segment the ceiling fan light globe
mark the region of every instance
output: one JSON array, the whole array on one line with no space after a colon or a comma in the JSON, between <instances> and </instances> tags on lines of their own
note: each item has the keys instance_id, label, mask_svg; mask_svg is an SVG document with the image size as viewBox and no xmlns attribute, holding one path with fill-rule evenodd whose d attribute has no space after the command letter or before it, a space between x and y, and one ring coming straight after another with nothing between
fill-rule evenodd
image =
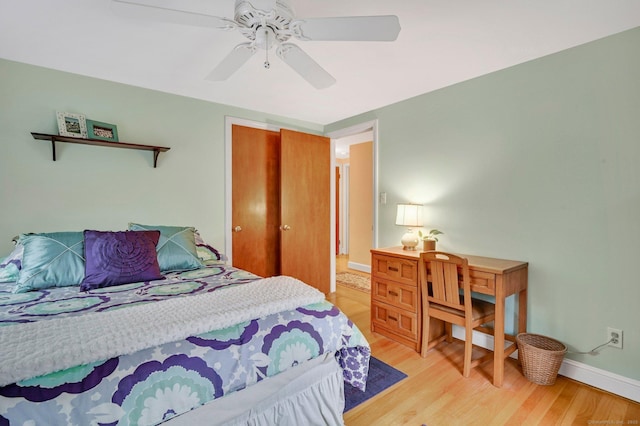
<instances>
[{"instance_id":1,"label":"ceiling fan light globe","mask_svg":"<svg viewBox=\"0 0 640 426\"><path fill-rule=\"evenodd\" d=\"M259 27L255 34L255 46L261 49L268 50L274 46L276 38L274 32L271 28L267 27Z\"/></svg>"}]
</instances>

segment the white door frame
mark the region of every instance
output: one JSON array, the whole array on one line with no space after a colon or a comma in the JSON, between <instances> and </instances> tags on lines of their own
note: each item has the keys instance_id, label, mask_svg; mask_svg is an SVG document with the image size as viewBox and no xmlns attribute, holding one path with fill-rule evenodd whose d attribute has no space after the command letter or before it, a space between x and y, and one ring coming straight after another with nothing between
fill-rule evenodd
<instances>
[{"instance_id":1,"label":"white door frame","mask_svg":"<svg viewBox=\"0 0 640 426\"><path fill-rule=\"evenodd\" d=\"M342 164L340 167L340 223L340 254L349 254L349 238L348 240L350 222L349 221L349 214L348 209L350 192L349 194L350 164Z\"/></svg>"}]
</instances>

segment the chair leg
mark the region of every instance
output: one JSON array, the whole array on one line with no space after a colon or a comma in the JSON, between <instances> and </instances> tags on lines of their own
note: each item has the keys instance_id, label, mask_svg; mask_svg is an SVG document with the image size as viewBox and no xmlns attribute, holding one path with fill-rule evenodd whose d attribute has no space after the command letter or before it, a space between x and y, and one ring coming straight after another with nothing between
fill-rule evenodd
<instances>
[{"instance_id":1,"label":"chair leg","mask_svg":"<svg viewBox=\"0 0 640 426\"><path fill-rule=\"evenodd\" d=\"M427 354L429 347L429 342L430 322L430 318L428 315L428 311L422 313L424 317L422 330L421 349L421 355L423 358L427 356Z\"/></svg>"},{"instance_id":2,"label":"chair leg","mask_svg":"<svg viewBox=\"0 0 640 426\"><path fill-rule=\"evenodd\" d=\"M463 374L464 377L469 377L470 375L472 356L473 347L472 338L473 334L473 330L470 326L465 328L465 346L464 351Z\"/></svg>"},{"instance_id":3,"label":"chair leg","mask_svg":"<svg viewBox=\"0 0 640 426\"><path fill-rule=\"evenodd\" d=\"M447 322L445 322L445 326L446 340L448 343L452 343L453 342L452 329L452 324Z\"/></svg>"}]
</instances>

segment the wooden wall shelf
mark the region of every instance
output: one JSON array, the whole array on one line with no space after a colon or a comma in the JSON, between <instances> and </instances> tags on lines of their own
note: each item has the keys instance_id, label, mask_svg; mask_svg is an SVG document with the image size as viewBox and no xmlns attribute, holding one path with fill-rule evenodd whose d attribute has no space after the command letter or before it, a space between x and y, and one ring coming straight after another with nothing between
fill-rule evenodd
<instances>
[{"instance_id":1,"label":"wooden wall shelf","mask_svg":"<svg viewBox=\"0 0 640 426\"><path fill-rule=\"evenodd\" d=\"M56 150L55 143L60 142L80 144L98 146L120 148L153 151L154 155L153 162L153 167L156 168L157 164L157 160L159 153L168 151L171 148L160 146L135 144L122 142L113 142L95 139L76 138L50 134L31 132L32 136L37 140L41 140L50 141L52 145L52 153L53 161L56 161Z\"/></svg>"}]
</instances>

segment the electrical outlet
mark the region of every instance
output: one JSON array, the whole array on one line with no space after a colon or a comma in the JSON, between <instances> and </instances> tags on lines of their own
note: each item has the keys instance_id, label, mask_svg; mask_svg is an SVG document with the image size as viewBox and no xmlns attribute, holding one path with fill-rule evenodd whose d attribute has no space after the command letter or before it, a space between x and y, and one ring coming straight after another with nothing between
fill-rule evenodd
<instances>
[{"instance_id":1,"label":"electrical outlet","mask_svg":"<svg viewBox=\"0 0 640 426\"><path fill-rule=\"evenodd\" d=\"M609 346L621 349L623 348L623 331L619 329L608 327L607 330L607 338L609 342L608 345Z\"/></svg>"}]
</instances>

